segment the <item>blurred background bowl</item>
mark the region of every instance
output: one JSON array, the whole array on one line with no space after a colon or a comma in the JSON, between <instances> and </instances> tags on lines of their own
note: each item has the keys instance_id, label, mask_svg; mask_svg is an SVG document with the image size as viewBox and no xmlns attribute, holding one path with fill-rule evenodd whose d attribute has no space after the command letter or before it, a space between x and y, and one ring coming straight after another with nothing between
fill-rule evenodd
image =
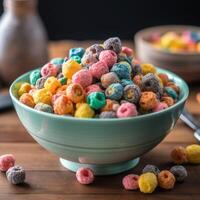
<instances>
[{"instance_id":1,"label":"blurred background bowl","mask_svg":"<svg viewBox=\"0 0 200 200\"><path fill-rule=\"evenodd\" d=\"M137 56L141 62L150 63L151 63L162 68L167 69L179 75L185 80L188 82L200 81L200 53L196 52L170 52L163 49L159 49L153 46L148 40L152 34L157 33L163 34L170 31L180 33L184 31L200 31L200 27L193 26L177 25L167 25L165 26L158 26L144 29L138 32L135 36L135 44L136 52Z\"/></svg>"}]
</instances>

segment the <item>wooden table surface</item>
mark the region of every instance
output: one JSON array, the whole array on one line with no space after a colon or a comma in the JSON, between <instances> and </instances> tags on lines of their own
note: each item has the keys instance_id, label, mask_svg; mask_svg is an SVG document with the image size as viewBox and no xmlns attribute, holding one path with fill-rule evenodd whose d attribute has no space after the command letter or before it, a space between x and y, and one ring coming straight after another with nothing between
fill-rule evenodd
<instances>
[{"instance_id":1,"label":"wooden table surface","mask_svg":"<svg viewBox=\"0 0 200 200\"><path fill-rule=\"evenodd\" d=\"M9 184L6 179L5 174L0 174L0 200L5 200L9 199L18 200L59 200L68 199L73 200L78 199L87 200L94 199L98 200L102 199L105 200L109 199L122 200L131 200L135 199L140 200L169 199L173 200L200 200L200 166L196 165L188 165L186 166L189 176L185 182L181 184L177 184L173 190L169 191L158 189L152 194L148 195L143 194L138 191L125 191L122 187L121 181L123 176L129 173L135 173L140 174L144 165L149 163L157 165L161 169L168 169L173 165L170 161L170 152L172 148L178 145L186 146L186 145L197 142L193 136L193 131L180 121L179 121L174 129L164 140L164 141L151 151L142 157L138 166L130 171L118 175L97 177L94 184L87 186L80 185L76 180L75 174L63 168L59 162L58 157L47 151L35 142L27 133L20 122L14 110L12 110L0 114L0 154L11 153L15 155L17 160L17 164L21 165L26 169L27 173L26 183L22 185L17 186ZM52 57L65 55L68 48L77 42L70 42L60 41L62 42L50 43L50 56ZM200 118L200 106L195 99L195 95L198 90L197 86L194 86L190 88L192 90L186 106L191 113ZM88 44L88 42L84 42L83 45ZM127 43L129 47L132 43Z\"/></svg>"}]
</instances>

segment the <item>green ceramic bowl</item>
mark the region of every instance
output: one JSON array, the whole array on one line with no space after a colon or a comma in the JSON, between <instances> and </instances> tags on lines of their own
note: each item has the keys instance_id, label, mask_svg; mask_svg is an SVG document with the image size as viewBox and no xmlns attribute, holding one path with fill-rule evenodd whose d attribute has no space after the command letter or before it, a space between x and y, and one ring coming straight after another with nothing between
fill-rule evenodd
<instances>
[{"instance_id":1,"label":"green ceramic bowl","mask_svg":"<svg viewBox=\"0 0 200 200\"><path fill-rule=\"evenodd\" d=\"M176 83L180 86L181 91L179 100L176 104L165 110L158 112L135 117L134 118L118 119L82 119L46 113L35 110L19 102L17 98L17 83L27 81L29 81L29 76L30 72L21 76L12 83L10 90L10 94L17 113L22 123L30 135L42 146L48 150L58 155L63 166L75 172L79 167L86 166L92 168L97 176L98 175L115 174L129 169L135 166L139 162L139 157L153 148L162 141L165 137L173 128L182 111L189 92L187 84L180 78L169 71L158 69L160 72L167 73L169 77L174 79Z\"/></svg>"}]
</instances>

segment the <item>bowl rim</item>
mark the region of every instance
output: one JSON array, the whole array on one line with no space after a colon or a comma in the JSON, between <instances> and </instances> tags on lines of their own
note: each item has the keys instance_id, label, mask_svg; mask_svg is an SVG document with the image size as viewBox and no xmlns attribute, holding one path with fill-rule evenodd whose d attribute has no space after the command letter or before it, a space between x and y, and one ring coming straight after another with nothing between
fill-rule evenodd
<instances>
[{"instance_id":1,"label":"bowl rim","mask_svg":"<svg viewBox=\"0 0 200 200\"><path fill-rule=\"evenodd\" d=\"M134 37L135 43L137 43L137 41L141 41L142 42L147 46L152 49L160 53L164 53L169 55L178 56L176 55L183 56L200 56L200 52L173 52L167 51L161 48L156 48L148 41L143 38L143 34L147 32L151 32L161 28L167 28L171 29L176 27L181 28L187 28L187 26L189 30L191 28L195 29L199 29L200 32L200 28L199 26L185 25L161 25L159 26L154 26L146 28L143 29L137 32Z\"/></svg>"},{"instance_id":2,"label":"bowl rim","mask_svg":"<svg viewBox=\"0 0 200 200\"><path fill-rule=\"evenodd\" d=\"M79 118L61 115L56 115L58 114L44 112L36 110L20 102L15 96L12 91L15 86L16 83L20 82L20 80L27 76L31 73L31 71L27 72L28 73L23 74L13 81L13 82L10 87L9 92L10 95L13 102L17 103L16 104L24 109L33 113L41 115L45 117L50 117L56 119L60 119L72 121L87 122L115 122L130 121L134 121L151 117L157 116L162 114L163 113L168 112L176 108L182 104L186 101L189 94L189 88L186 82L181 78L179 76L168 70L162 69L158 67L156 67L159 73L166 73L171 76L183 85L183 86L185 90L181 99L173 105L165 109L158 112L154 112L142 115L134 116L136 117L118 118L107 119L93 118ZM37 69L32 70L33 71Z\"/></svg>"}]
</instances>

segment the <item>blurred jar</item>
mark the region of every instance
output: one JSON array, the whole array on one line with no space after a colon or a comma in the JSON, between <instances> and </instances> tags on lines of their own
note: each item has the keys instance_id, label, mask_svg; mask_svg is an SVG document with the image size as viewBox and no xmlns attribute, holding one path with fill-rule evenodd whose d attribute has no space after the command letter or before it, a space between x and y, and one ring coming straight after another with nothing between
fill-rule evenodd
<instances>
[{"instance_id":1,"label":"blurred jar","mask_svg":"<svg viewBox=\"0 0 200 200\"><path fill-rule=\"evenodd\" d=\"M0 23L0 80L7 84L11 83L14 79L23 73L28 71L36 67L40 66L44 64L48 61L47 42L47 35L43 25L37 12L37 0L4 0L4 12L1 18Z\"/></svg>"}]
</instances>

